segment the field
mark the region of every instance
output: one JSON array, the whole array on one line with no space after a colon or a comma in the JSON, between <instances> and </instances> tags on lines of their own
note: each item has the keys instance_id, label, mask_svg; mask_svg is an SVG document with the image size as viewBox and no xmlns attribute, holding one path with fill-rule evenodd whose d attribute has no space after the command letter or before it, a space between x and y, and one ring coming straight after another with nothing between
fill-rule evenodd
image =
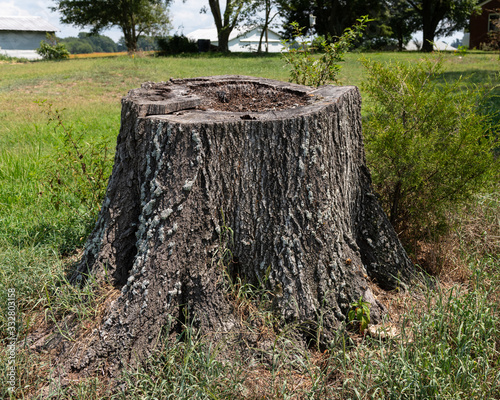
<instances>
[{"instance_id":1,"label":"field","mask_svg":"<svg viewBox=\"0 0 500 400\"><path fill-rule=\"evenodd\" d=\"M296 347L284 330L277 335L264 307L253 300L262 294L255 288L236 287L231 294L247 314L254 313L262 320L272 346L259 360L233 359L231 365L224 362L224 343L213 345L188 327L176 346L169 347L156 357L142 370L126 372L123 379L131 384L127 392L110 394L104 381L94 378L60 387L52 378L54 353L35 352L25 341L27 335L44 326L54 325L72 343L96 327L103 304L113 293L112 288L74 288L65 281L65 272L78 257L92 227L97 206L89 207L96 189L110 172L113 151L120 125L121 98L131 89L139 87L142 82L225 74L251 75L287 81L288 72L279 56L213 55L157 58L125 55L109 58L85 58L56 62L22 62L0 61L0 310L0 398L104 398L143 399L148 398L205 399L370 399L500 399L500 195L496 189L478 195L476 203L449 217L455 222L453 231L437 243L425 243L427 261L432 260L432 277L422 270L422 281L409 291L401 293L379 293L399 334L388 340L364 337L341 331L329 349L303 349ZM485 85L492 88L491 110L500 109L500 64L498 54L471 52L465 55L443 54L445 70L442 80L469 79L464 85ZM387 62L394 60L412 62L425 56L411 53L353 53L348 55L340 76L341 84L359 86L365 76L359 59L364 57ZM15 294L17 339L16 370L16 391L8 395L7 372L10 365L7 313L9 294ZM88 183L89 173L79 174L82 184L70 173L75 155L67 138L73 138L93 169L92 173L105 175L98 182ZM64 325L69 315L78 327L78 337Z\"/></svg>"}]
</instances>

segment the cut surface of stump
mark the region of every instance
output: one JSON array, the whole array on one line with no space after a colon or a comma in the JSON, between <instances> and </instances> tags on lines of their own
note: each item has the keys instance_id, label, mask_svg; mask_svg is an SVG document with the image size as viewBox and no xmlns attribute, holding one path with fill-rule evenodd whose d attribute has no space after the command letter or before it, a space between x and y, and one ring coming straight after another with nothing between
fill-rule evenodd
<instances>
[{"instance_id":1,"label":"cut surface of stump","mask_svg":"<svg viewBox=\"0 0 500 400\"><path fill-rule=\"evenodd\" d=\"M225 272L254 284L262 283L273 294L275 311L285 320L314 326L321 315L324 338L345 319L351 303L362 297L371 304L372 319L379 320L383 310L370 291L371 282L388 289L409 278L413 267L372 192L369 173L365 164L360 115L361 100L358 88L325 86L318 89L270 80L240 76L221 76L142 84L140 89L132 90L122 101L121 131L118 137L114 167L100 215L73 278L94 274L121 289L121 295L109 307L100 327L87 348L67 356L73 371L90 370L105 360L111 371L144 360L156 346L163 328L189 321L195 327L211 333L230 332L238 328L239 321L224 289ZM234 261L229 272L213 261L221 254L222 238L231 236L229 245Z\"/></svg>"}]
</instances>

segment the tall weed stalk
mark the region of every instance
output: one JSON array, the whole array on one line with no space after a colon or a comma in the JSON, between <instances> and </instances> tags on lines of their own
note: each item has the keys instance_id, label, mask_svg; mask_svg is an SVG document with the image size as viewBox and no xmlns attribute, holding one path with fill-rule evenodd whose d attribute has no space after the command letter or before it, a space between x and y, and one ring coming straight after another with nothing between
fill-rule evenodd
<instances>
[{"instance_id":1,"label":"tall weed stalk","mask_svg":"<svg viewBox=\"0 0 500 400\"><path fill-rule=\"evenodd\" d=\"M43 99L37 102L43 110L47 117L47 123L52 129L56 138L60 141L56 146L55 156L51 156L47 161L47 178L45 184L45 189L54 207L58 209L62 206L68 207L83 218L95 219L99 210L105 194L107 183L111 170L111 154L109 144L106 140L93 141L88 138L85 131L78 132L73 124L66 122L62 114L64 110L55 109L52 104Z\"/></svg>"}]
</instances>

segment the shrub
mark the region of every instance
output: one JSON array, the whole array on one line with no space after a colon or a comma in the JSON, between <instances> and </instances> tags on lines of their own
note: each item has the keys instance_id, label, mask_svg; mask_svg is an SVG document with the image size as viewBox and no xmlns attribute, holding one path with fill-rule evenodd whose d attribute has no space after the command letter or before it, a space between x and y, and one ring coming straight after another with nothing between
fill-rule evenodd
<instances>
[{"instance_id":1,"label":"shrub","mask_svg":"<svg viewBox=\"0 0 500 400\"><path fill-rule=\"evenodd\" d=\"M413 64L395 63L384 64L366 60L362 61L368 75L362 86L370 96L371 104L364 128L368 164L372 171L374 186L392 223L399 232L414 238L423 233L439 234L446 232L445 212L472 198L473 194L486 188L498 170L499 160L494 157L493 151L497 137L492 115L483 115L480 109L486 98L484 89L465 87L460 79L450 85L441 78L442 64L440 59L422 61Z\"/></svg>"},{"instance_id":2,"label":"shrub","mask_svg":"<svg viewBox=\"0 0 500 400\"><path fill-rule=\"evenodd\" d=\"M69 58L69 52L63 44L59 42L55 35L47 33L46 37L46 41L41 41L40 46L36 51L43 59L48 60L60 60Z\"/></svg>"},{"instance_id":3,"label":"shrub","mask_svg":"<svg viewBox=\"0 0 500 400\"><path fill-rule=\"evenodd\" d=\"M159 49L162 54L167 55L172 55L184 53L198 53L198 47L196 42L188 38L183 35L175 35L170 37L161 37L157 38L157 44Z\"/></svg>"},{"instance_id":4,"label":"shrub","mask_svg":"<svg viewBox=\"0 0 500 400\"><path fill-rule=\"evenodd\" d=\"M398 50L398 41L393 38L386 37L380 36L382 37L375 37L364 40L362 44L359 49L361 51L394 51Z\"/></svg>"},{"instance_id":5,"label":"shrub","mask_svg":"<svg viewBox=\"0 0 500 400\"><path fill-rule=\"evenodd\" d=\"M295 32L294 36L295 40L291 43L287 41L283 41L282 57L291 68L289 81L304 85L319 86L332 81L336 82L340 67L338 63L343 61L346 52L352 47L355 40L359 38L366 27L366 23L370 21L367 16L362 16L352 28L347 28L341 36L333 43L328 43L327 39L319 40L315 40L314 43L302 37L302 30L296 22L291 24ZM313 54L314 51L321 53L318 57Z\"/></svg>"}]
</instances>

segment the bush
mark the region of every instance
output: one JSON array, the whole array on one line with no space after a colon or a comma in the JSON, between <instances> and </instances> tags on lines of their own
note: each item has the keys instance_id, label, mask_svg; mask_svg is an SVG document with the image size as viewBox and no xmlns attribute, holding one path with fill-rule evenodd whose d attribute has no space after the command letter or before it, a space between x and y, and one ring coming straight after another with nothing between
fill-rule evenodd
<instances>
[{"instance_id":1,"label":"bush","mask_svg":"<svg viewBox=\"0 0 500 400\"><path fill-rule=\"evenodd\" d=\"M188 38L183 35L175 35L170 37L161 37L157 38L157 44L161 54L166 55L172 55L184 53L198 53L198 47L196 42Z\"/></svg>"},{"instance_id":2,"label":"bush","mask_svg":"<svg viewBox=\"0 0 500 400\"><path fill-rule=\"evenodd\" d=\"M69 58L69 52L63 44L59 43L59 40L52 34L47 33L46 37L46 41L40 41L40 47L35 51L45 60L60 60Z\"/></svg>"},{"instance_id":3,"label":"bush","mask_svg":"<svg viewBox=\"0 0 500 400\"><path fill-rule=\"evenodd\" d=\"M394 51L398 50L398 42L396 39L380 36L382 37L376 37L365 40L363 42L359 48L360 51Z\"/></svg>"},{"instance_id":4,"label":"bush","mask_svg":"<svg viewBox=\"0 0 500 400\"><path fill-rule=\"evenodd\" d=\"M486 98L484 89L465 88L461 79L451 84L443 82L441 75L442 63L440 59L423 61L413 64L393 63L385 64L363 60L368 76L363 85L364 90L370 95L371 105L364 128L368 164L372 171L374 186L389 217L396 230L405 236L415 238L424 233L440 234L446 231L445 212L471 199L473 194L484 190L498 171L499 159L494 158L493 151L497 136L492 116L481 114L481 106Z\"/></svg>"},{"instance_id":5,"label":"bush","mask_svg":"<svg viewBox=\"0 0 500 400\"><path fill-rule=\"evenodd\" d=\"M138 39L137 46L138 50L143 51L153 51L158 49L157 41L155 37L151 36L149 36L141 35Z\"/></svg>"}]
</instances>

